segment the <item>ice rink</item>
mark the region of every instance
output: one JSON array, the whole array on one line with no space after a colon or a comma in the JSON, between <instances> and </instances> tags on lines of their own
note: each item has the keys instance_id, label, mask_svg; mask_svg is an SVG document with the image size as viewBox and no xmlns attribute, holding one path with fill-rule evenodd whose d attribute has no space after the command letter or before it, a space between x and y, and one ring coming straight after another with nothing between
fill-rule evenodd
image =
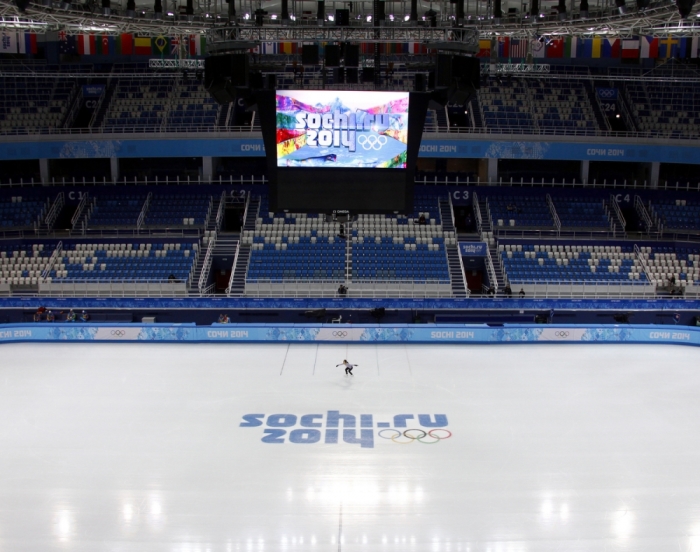
<instances>
[{"instance_id":1,"label":"ice rink","mask_svg":"<svg viewBox=\"0 0 700 552\"><path fill-rule=\"evenodd\" d=\"M100 551L387 551L437 552L700 551L700 350L691 347L623 345L496 345L490 346L318 345L14 344L0 347L0 552ZM339 363L346 358L357 365L354 377L345 377Z\"/></svg>"}]
</instances>

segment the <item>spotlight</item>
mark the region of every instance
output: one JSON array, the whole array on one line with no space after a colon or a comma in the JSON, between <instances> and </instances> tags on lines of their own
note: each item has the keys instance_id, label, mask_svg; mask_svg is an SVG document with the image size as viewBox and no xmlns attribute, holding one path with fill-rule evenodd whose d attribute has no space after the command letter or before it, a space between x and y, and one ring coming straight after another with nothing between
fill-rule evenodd
<instances>
[{"instance_id":1,"label":"spotlight","mask_svg":"<svg viewBox=\"0 0 700 552\"><path fill-rule=\"evenodd\" d=\"M328 15L328 19L330 22L334 22L335 20L335 19L334 15Z\"/></svg>"},{"instance_id":2,"label":"spotlight","mask_svg":"<svg viewBox=\"0 0 700 552\"><path fill-rule=\"evenodd\" d=\"M410 19L410 15L405 15L404 17L404 21L409 21Z\"/></svg>"},{"instance_id":3,"label":"spotlight","mask_svg":"<svg viewBox=\"0 0 700 552\"><path fill-rule=\"evenodd\" d=\"M615 0L615 4L620 14L624 14L626 10L625 9L625 0Z\"/></svg>"},{"instance_id":4,"label":"spotlight","mask_svg":"<svg viewBox=\"0 0 700 552\"><path fill-rule=\"evenodd\" d=\"M684 19L688 17L694 5L694 0L676 0L676 5L681 18Z\"/></svg>"},{"instance_id":5,"label":"spotlight","mask_svg":"<svg viewBox=\"0 0 700 552\"><path fill-rule=\"evenodd\" d=\"M366 17L366 21L369 22L373 21L372 20L372 16L370 15L369 15Z\"/></svg>"}]
</instances>

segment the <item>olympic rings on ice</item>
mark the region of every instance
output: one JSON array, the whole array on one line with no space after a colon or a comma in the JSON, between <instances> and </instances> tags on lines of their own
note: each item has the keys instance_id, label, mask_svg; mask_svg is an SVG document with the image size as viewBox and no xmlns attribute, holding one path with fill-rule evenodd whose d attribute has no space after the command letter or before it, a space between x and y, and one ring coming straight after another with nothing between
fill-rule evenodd
<instances>
[{"instance_id":1,"label":"olympic rings on ice","mask_svg":"<svg viewBox=\"0 0 700 552\"><path fill-rule=\"evenodd\" d=\"M362 146L364 150L368 150L372 149L378 151L387 143L387 137L383 135L376 136L371 134L369 135L360 134L357 138L357 143Z\"/></svg>"},{"instance_id":2,"label":"olympic rings on ice","mask_svg":"<svg viewBox=\"0 0 700 552\"><path fill-rule=\"evenodd\" d=\"M407 429L402 432L397 429L383 429L378 432L378 436L384 439L390 440L398 444L409 444L416 441L426 444L434 444L442 440L450 438L452 434L449 430L438 428L427 431L415 428ZM385 434L385 432L394 432L390 436ZM420 432L422 435L416 435L416 432ZM408 440L398 440L404 438ZM433 440L424 440L428 438Z\"/></svg>"}]
</instances>

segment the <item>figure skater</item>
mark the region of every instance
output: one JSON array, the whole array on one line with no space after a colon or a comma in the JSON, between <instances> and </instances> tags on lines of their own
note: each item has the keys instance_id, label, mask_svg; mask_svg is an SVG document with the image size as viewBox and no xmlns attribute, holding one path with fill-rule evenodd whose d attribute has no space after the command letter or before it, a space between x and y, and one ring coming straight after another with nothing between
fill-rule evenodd
<instances>
[{"instance_id":1,"label":"figure skater","mask_svg":"<svg viewBox=\"0 0 700 552\"><path fill-rule=\"evenodd\" d=\"M340 364L336 365L336 367L341 366L345 366L345 375L348 376L346 375L354 376L352 372L353 368L357 365L350 364L347 360L342 360L344 361Z\"/></svg>"}]
</instances>

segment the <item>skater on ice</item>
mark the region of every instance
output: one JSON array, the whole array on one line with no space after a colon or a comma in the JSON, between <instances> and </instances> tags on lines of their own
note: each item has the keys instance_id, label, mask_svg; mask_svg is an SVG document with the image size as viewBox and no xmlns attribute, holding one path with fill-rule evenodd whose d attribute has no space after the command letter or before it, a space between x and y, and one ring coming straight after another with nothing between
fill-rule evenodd
<instances>
[{"instance_id":1,"label":"skater on ice","mask_svg":"<svg viewBox=\"0 0 700 552\"><path fill-rule=\"evenodd\" d=\"M345 374L348 375L353 376L352 370L356 365L351 364L346 360L342 360L344 361L340 364L336 365L336 367L341 366L345 366Z\"/></svg>"}]
</instances>

